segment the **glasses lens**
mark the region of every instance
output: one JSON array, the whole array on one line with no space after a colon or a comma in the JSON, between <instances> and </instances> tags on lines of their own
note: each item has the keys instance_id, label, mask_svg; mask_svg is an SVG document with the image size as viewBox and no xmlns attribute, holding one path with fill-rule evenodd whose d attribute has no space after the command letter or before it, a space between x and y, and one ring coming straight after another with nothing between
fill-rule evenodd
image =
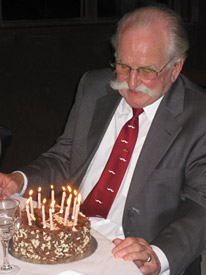
<instances>
[{"instance_id":1,"label":"glasses lens","mask_svg":"<svg viewBox=\"0 0 206 275\"><path fill-rule=\"evenodd\" d=\"M157 76L157 72L151 69L143 68L139 68L139 75L144 79L148 80L152 80L156 78Z\"/></svg>"},{"instance_id":2,"label":"glasses lens","mask_svg":"<svg viewBox=\"0 0 206 275\"><path fill-rule=\"evenodd\" d=\"M119 63L116 63L116 71L119 73L124 74L128 74L130 71L130 67L128 65Z\"/></svg>"}]
</instances>

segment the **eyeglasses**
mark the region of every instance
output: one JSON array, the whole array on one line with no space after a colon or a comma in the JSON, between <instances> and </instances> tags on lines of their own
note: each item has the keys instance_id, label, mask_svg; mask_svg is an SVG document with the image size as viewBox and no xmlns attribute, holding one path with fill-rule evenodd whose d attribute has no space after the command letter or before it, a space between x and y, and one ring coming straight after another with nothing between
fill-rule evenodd
<instances>
[{"instance_id":1,"label":"eyeglasses","mask_svg":"<svg viewBox=\"0 0 206 275\"><path fill-rule=\"evenodd\" d=\"M145 80L155 80L159 75L172 60L174 58L171 58L164 66L161 70L157 71L156 71L153 69L148 68L144 67L140 67L136 69L131 68L129 65L119 62L114 62L110 63L111 66L113 70L114 70L118 73L123 74L126 76L129 75L132 70L133 70L137 71L140 77Z\"/></svg>"}]
</instances>

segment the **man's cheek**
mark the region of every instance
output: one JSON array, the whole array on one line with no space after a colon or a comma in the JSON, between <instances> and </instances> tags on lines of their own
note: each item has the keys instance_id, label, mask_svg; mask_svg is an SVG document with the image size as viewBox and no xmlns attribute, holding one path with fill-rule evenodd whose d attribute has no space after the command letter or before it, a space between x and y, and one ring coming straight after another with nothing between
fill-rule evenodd
<instances>
[{"instance_id":1,"label":"man's cheek","mask_svg":"<svg viewBox=\"0 0 206 275\"><path fill-rule=\"evenodd\" d=\"M125 76L121 74L117 74L117 80L120 82L122 82L126 80L126 77Z\"/></svg>"}]
</instances>

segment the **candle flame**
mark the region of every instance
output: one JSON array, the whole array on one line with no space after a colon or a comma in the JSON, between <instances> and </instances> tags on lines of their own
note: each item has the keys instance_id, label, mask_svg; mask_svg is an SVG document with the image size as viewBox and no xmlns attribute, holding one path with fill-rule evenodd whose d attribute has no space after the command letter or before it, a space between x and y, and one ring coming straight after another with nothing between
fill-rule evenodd
<instances>
[{"instance_id":1,"label":"candle flame","mask_svg":"<svg viewBox=\"0 0 206 275\"><path fill-rule=\"evenodd\" d=\"M52 207L55 205L55 200L49 205Z\"/></svg>"},{"instance_id":2,"label":"candle flame","mask_svg":"<svg viewBox=\"0 0 206 275\"><path fill-rule=\"evenodd\" d=\"M70 186L67 186L68 191L71 193L72 189Z\"/></svg>"},{"instance_id":3,"label":"candle flame","mask_svg":"<svg viewBox=\"0 0 206 275\"><path fill-rule=\"evenodd\" d=\"M38 189L38 192L41 192L42 188L40 186Z\"/></svg>"},{"instance_id":4,"label":"candle flame","mask_svg":"<svg viewBox=\"0 0 206 275\"><path fill-rule=\"evenodd\" d=\"M74 190L74 195L77 196L77 190Z\"/></svg>"},{"instance_id":5,"label":"candle flame","mask_svg":"<svg viewBox=\"0 0 206 275\"><path fill-rule=\"evenodd\" d=\"M62 190L65 191L66 191L66 189L63 185L62 187Z\"/></svg>"},{"instance_id":6,"label":"candle flame","mask_svg":"<svg viewBox=\"0 0 206 275\"><path fill-rule=\"evenodd\" d=\"M32 196L33 192L33 190L30 190L29 193L30 196Z\"/></svg>"},{"instance_id":7,"label":"candle flame","mask_svg":"<svg viewBox=\"0 0 206 275\"><path fill-rule=\"evenodd\" d=\"M44 198L42 202L43 202L44 205L46 202L46 198Z\"/></svg>"},{"instance_id":8,"label":"candle flame","mask_svg":"<svg viewBox=\"0 0 206 275\"><path fill-rule=\"evenodd\" d=\"M50 185L51 189L54 189L54 186L52 185Z\"/></svg>"}]
</instances>

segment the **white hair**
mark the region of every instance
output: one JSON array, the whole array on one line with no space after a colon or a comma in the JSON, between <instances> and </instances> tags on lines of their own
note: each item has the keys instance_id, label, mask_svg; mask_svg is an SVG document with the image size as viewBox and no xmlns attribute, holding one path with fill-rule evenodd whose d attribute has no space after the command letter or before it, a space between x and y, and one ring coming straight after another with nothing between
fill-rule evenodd
<instances>
[{"instance_id":1,"label":"white hair","mask_svg":"<svg viewBox=\"0 0 206 275\"><path fill-rule=\"evenodd\" d=\"M186 53L189 47L188 37L182 20L180 16L173 10L163 6L146 6L148 7L143 7L126 14L119 22L117 28L116 34L112 38L112 43L115 50L117 52L118 42L120 37L123 30L128 26L139 26L149 28L153 27L160 22L164 23L164 24L168 31L168 35L169 43L167 50L167 54L169 58L176 57L176 58L183 57L186 59Z\"/></svg>"}]
</instances>

